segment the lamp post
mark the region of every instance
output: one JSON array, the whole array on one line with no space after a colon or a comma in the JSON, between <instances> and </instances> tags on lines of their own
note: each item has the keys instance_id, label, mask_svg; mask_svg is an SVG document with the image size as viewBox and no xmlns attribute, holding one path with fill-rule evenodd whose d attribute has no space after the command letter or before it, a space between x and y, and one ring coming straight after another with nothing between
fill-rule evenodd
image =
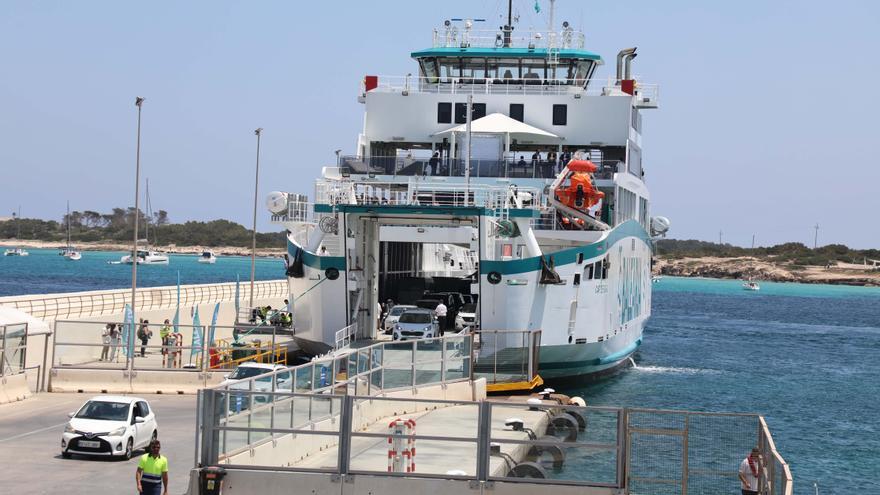
<instances>
[{"instance_id":1,"label":"lamp post","mask_svg":"<svg viewBox=\"0 0 880 495\"><path fill-rule=\"evenodd\" d=\"M252 255L250 289L249 308L254 309L254 293L255 271L255 262L257 215L258 190L259 170L260 146L262 128L257 128L254 132L257 137L256 164L253 217L252 248Z\"/></svg>"},{"instance_id":2,"label":"lamp post","mask_svg":"<svg viewBox=\"0 0 880 495\"><path fill-rule=\"evenodd\" d=\"M133 225L133 245L131 258L132 264L131 320L131 325L126 346L126 356L128 363L128 369L130 373L133 368L133 353L135 333L136 309L137 258L138 231L139 209L139 186L141 126L141 119L142 105L145 99L142 97L136 97L136 105L138 114L137 123L135 192L134 220Z\"/></svg>"}]
</instances>

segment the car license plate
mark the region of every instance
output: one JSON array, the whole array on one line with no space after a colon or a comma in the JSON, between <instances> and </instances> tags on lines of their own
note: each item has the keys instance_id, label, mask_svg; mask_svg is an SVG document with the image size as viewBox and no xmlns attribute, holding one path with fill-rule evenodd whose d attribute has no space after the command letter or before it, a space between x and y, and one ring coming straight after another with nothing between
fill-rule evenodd
<instances>
[{"instance_id":1,"label":"car license plate","mask_svg":"<svg viewBox=\"0 0 880 495\"><path fill-rule=\"evenodd\" d=\"M91 448L99 448L101 443L97 441L81 440L77 443L80 447Z\"/></svg>"}]
</instances>

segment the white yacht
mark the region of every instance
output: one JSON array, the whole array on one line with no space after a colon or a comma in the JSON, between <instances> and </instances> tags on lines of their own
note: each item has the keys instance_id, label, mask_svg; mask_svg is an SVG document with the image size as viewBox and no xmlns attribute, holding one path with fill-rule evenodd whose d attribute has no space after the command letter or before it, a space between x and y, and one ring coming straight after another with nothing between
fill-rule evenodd
<instances>
[{"instance_id":1,"label":"white yacht","mask_svg":"<svg viewBox=\"0 0 880 495\"><path fill-rule=\"evenodd\" d=\"M335 165L323 167L311 199L296 193L272 192L266 202L275 222L288 229L290 300L297 300L294 324L298 337L331 345L338 341L337 329L354 328L354 339L375 339L379 302L411 304L427 291L464 294L477 299L478 328L540 333L540 377L549 381L603 373L625 364L641 344L643 327L651 312L653 237L665 234L670 221L652 216L642 157L642 121L645 111L657 108L658 87L635 79L630 68L637 49L626 49L617 54L616 74L601 79L595 75L603 57L587 49L584 35L565 22L554 26L551 12L549 30L540 32L505 25L497 31L478 31L472 21L447 21L432 34L429 47L411 53L418 70L404 77L365 76L356 99L364 105L364 125L352 154L339 154ZM522 342L521 333L510 338Z\"/></svg>"},{"instance_id":2,"label":"white yacht","mask_svg":"<svg viewBox=\"0 0 880 495\"><path fill-rule=\"evenodd\" d=\"M136 256L138 266L139 265L153 265L162 264L166 265L169 264L169 258L167 254L147 249L148 250L138 250ZM131 255L126 255L119 260L123 264L132 264L132 259Z\"/></svg>"},{"instance_id":3,"label":"white yacht","mask_svg":"<svg viewBox=\"0 0 880 495\"><path fill-rule=\"evenodd\" d=\"M29 252L23 248L17 247L15 248L7 248L4 253L5 256L28 256Z\"/></svg>"},{"instance_id":4,"label":"white yacht","mask_svg":"<svg viewBox=\"0 0 880 495\"><path fill-rule=\"evenodd\" d=\"M198 263L209 264L215 264L217 259L215 253L211 250L204 250L198 259Z\"/></svg>"}]
</instances>

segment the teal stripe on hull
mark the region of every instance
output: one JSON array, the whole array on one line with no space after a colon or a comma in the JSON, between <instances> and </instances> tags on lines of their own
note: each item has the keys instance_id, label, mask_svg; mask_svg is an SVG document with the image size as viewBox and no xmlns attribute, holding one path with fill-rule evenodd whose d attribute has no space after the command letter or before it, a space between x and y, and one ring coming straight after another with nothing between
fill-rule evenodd
<instances>
[{"instance_id":1,"label":"teal stripe on hull","mask_svg":"<svg viewBox=\"0 0 880 495\"><path fill-rule=\"evenodd\" d=\"M320 256L310 252L298 246L288 239L287 244L288 255L292 263L298 252L302 252L303 265L320 270L325 270L329 268L335 268L343 272L346 268L345 258L333 256Z\"/></svg>"},{"instance_id":2,"label":"teal stripe on hull","mask_svg":"<svg viewBox=\"0 0 880 495\"><path fill-rule=\"evenodd\" d=\"M551 346L541 346L540 353L539 375L545 379L559 379L599 373L614 367L632 355L641 345L643 339L639 338L622 349L610 354L584 359L573 356L573 354L590 354L589 349L580 350L582 344ZM589 346L601 346L600 342Z\"/></svg>"},{"instance_id":3,"label":"teal stripe on hull","mask_svg":"<svg viewBox=\"0 0 880 495\"><path fill-rule=\"evenodd\" d=\"M649 246L652 241L646 230L636 221L630 220L614 228L605 239L589 245L562 250L543 257L549 262L551 256L556 267L577 262L578 254L582 253L584 259L594 258L607 252L608 248L624 238L629 237L636 237ZM492 272L498 272L504 275L533 272L541 269L540 257L533 257L524 259L507 261L485 260L480 260L480 274L486 274Z\"/></svg>"}]
</instances>

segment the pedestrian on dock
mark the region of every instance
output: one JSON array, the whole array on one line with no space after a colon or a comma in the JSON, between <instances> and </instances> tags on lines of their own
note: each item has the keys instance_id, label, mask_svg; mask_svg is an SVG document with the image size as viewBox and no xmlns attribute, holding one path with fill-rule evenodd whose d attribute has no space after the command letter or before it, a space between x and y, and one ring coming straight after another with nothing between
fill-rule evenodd
<instances>
[{"instance_id":1,"label":"pedestrian on dock","mask_svg":"<svg viewBox=\"0 0 880 495\"><path fill-rule=\"evenodd\" d=\"M141 342L140 355L141 357L145 357L146 346L147 346L150 338L152 337L153 333L149 328L149 321L142 318L141 323L138 332L138 337Z\"/></svg>"},{"instance_id":2,"label":"pedestrian on dock","mask_svg":"<svg viewBox=\"0 0 880 495\"><path fill-rule=\"evenodd\" d=\"M110 350L110 354L107 360L112 362L116 360L116 356L119 344L120 344L120 330L116 324L109 324Z\"/></svg>"},{"instance_id":3,"label":"pedestrian on dock","mask_svg":"<svg viewBox=\"0 0 880 495\"><path fill-rule=\"evenodd\" d=\"M109 354L111 341L110 335L111 329L115 325L108 323L104 328L102 335L102 343L103 345L101 355L99 361L108 361Z\"/></svg>"},{"instance_id":4,"label":"pedestrian on dock","mask_svg":"<svg viewBox=\"0 0 880 495\"><path fill-rule=\"evenodd\" d=\"M160 443L157 438L151 441L146 453L141 456L136 473L137 490L140 495L167 495L169 482L168 479L168 459L160 454Z\"/></svg>"},{"instance_id":5,"label":"pedestrian on dock","mask_svg":"<svg viewBox=\"0 0 880 495\"><path fill-rule=\"evenodd\" d=\"M738 474L741 482L741 491L742 495L758 495L758 489L760 450L757 448L753 448L750 453L741 463Z\"/></svg>"}]
</instances>

